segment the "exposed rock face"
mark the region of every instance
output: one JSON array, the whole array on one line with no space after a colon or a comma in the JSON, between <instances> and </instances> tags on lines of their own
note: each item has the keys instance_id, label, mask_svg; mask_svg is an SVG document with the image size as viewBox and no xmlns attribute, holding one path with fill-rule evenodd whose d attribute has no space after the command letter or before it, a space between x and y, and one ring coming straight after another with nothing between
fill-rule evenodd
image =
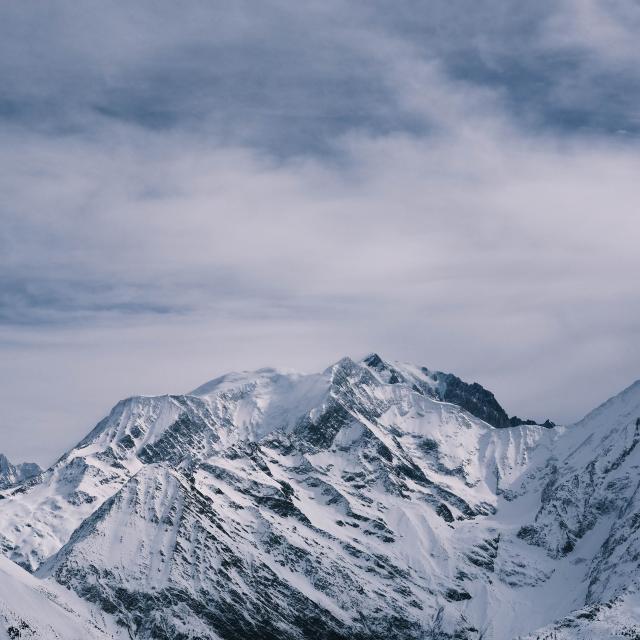
<instances>
[{"instance_id":1,"label":"exposed rock face","mask_svg":"<svg viewBox=\"0 0 640 640\"><path fill-rule=\"evenodd\" d=\"M404 640L423 639L510 640L539 628L553 634L569 619L597 639L617 630L624 614L624 629L637 629L638 515L640 384L634 385L572 427L512 426L492 393L451 376L411 365L385 362L375 354L358 363L345 358L319 375L284 374L270 369L223 376L183 396L137 397L124 400L77 446L39 477L0 493L0 543L6 554L45 581L56 580L105 613L135 639L265 639Z\"/></svg>"},{"instance_id":2,"label":"exposed rock face","mask_svg":"<svg viewBox=\"0 0 640 640\"><path fill-rule=\"evenodd\" d=\"M547 418L543 423L538 423L534 420L530 419L522 419L517 416L512 416L509 420L509 425L513 427L517 426L526 425L534 425L539 424L546 428L553 428L557 425Z\"/></svg>"},{"instance_id":3,"label":"exposed rock face","mask_svg":"<svg viewBox=\"0 0 640 640\"><path fill-rule=\"evenodd\" d=\"M467 384L453 374L438 372L433 375L437 381L441 383L441 391L439 395L442 400L458 405L472 414L497 428L511 427L507 414L497 401L492 393L477 383Z\"/></svg>"}]
</instances>

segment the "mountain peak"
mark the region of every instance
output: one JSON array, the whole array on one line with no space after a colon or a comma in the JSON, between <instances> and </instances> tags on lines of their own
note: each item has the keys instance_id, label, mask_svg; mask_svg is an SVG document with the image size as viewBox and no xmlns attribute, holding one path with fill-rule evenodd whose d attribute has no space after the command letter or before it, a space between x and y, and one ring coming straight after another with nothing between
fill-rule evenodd
<instances>
[{"instance_id":1,"label":"mountain peak","mask_svg":"<svg viewBox=\"0 0 640 640\"><path fill-rule=\"evenodd\" d=\"M6 488L12 485L17 484L38 475L43 470L35 463L27 462L16 464L12 464L4 454L0 453L0 489Z\"/></svg>"},{"instance_id":2,"label":"mountain peak","mask_svg":"<svg viewBox=\"0 0 640 640\"><path fill-rule=\"evenodd\" d=\"M640 418L640 380L637 380L621 391L598 406L576 423L576 426L582 426L606 419L610 416L623 416L629 419Z\"/></svg>"},{"instance_id":3,"label":"mountain peak","mask_svg":"<svg viewBox=\"0 0 640 640\"><path fill-rule=\"evenodd\" d=\"M363 363L370 367L378 369L379 368L385 368L386 366L384 362L380 356L376 353L370 353L362 359Z\"/></svg>"}]
</instances>

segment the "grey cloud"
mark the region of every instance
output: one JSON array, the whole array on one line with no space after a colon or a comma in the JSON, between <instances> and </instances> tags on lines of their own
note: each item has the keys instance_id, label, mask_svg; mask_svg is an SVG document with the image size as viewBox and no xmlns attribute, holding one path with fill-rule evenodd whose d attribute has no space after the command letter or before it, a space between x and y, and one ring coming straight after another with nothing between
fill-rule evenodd
<instances>
[{"instance_id":1,"label":"grey cloud","mask_svg":"<svg viewBox=\"0 0 640 640\"><path fill-rule=\"evenodd\" d=\"M186 313L190 308L179 304L174 298L163 302L164 294L150 290L149 284L133 286L129 282L120 287L112 281L99 282L88 279L63 280L58 278L46 278L28 280L23 278L12 280L0 280L0 325L16 326L29 325L33 326L62 323L66 325L86 322L88 320L95 321L96 316L107 316L113 318L132 315L175 314Z\"/></svg>"},{"instance_id":2,"label":"grey cloud","mask_svg":"<svg viewBox=\"0 0 640 640\"><path fill-rule=\"evenodd\" d=\"M354 130L376 135L400 132L423 135L438 128L438 113L403 101L398 94L399 84L424 83L424 77L411 77L410 67L437 65L448 82L459 84L459 90L491 92L511 116L525 125L571 132L637 132L640 79L637 68L637 38L633 37L639 11L635 3L558 2L516 3L419 2L407 0L397 3L346 3L336 0L326 3L191 3L183 7L170 2L125 4L88 2L80 10L75 3L8 3L1 8L5 33L0 46L0 68L4 91L0 112L6 121L50 133L84 133L120 121L155 130L178 129L198 131L217 144L250 144L281 156L333 152L335 140ZM428 83L422 88L438 106L438 88ZM398 68L398 58L405 58L404 72Z\"/></svg>"}]
</instances>

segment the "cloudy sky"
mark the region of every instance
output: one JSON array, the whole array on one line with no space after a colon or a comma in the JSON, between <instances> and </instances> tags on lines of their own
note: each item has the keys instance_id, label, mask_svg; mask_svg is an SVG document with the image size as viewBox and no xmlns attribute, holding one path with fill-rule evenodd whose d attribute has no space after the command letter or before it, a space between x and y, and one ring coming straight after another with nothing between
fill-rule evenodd
<instances>
[{"instance_id":1,"label":"cloudy sky","mask_svg":"<svg viewBox=\"0 0 640 640\"><path fill-rule=\"evenodd\" d=\"M452 372L490 387L510 413L569 422L640 377L640 8L637 0L460 1L214 0L206 2L30 1L0 3L0 451L47 464L80 438L121 396L186 391L226 370L270 366L317 371L344 355L359 357L370 351Z\"/></svg>"}]
</instances>

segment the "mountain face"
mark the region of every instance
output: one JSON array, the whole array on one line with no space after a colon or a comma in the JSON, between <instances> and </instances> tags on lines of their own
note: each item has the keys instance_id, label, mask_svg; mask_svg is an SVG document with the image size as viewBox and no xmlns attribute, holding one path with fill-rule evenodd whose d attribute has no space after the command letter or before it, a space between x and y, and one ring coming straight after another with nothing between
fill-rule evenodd
<instances>
[{"instance_id":1,"label":"mountain face","mask_svg":"<svg viewBox=\"0 0 640 640\"><path fill-rule=\"evenodd\" d=\"M11 464L5 455L0 453L0 489L4 489L12 485L20 483L39 474L42 471L36 463L22 463L15 465Z\"/></svg>"},{"instance_id":2,"label":"mountain face","mask_svg":"<svg viewBox=\"0 0 640 640\"><path fill-rule=\"evenodd\" d=\"M117 629L136 639L410 639L617 638L640 637L639 559L640 555L640 381L570 427L510 419L491 392L447 374L412 365L386 362L374 354L359 362L345 358L322 373L302 376L268 369L219 377L186 395L130 398L119 403L80 443L40 475L0 492L0 548L9 559L36 574L28 578L58 591L63 586L89 608L102 634Z\"/></svg>"}]
</instances>

